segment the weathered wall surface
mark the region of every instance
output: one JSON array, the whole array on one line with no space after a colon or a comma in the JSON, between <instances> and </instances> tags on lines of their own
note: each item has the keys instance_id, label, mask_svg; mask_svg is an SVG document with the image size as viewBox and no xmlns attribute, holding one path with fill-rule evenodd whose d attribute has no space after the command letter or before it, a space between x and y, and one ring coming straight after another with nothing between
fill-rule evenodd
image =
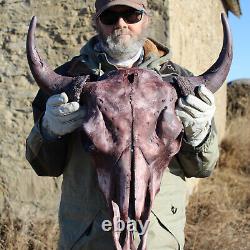
<instances>
[{"instance_id":1,"label":"weathered wall surface","mask_svg":"<svg viewBox=\"0 0 250 250\"><path fill-rule=\"evenodd\" d=\"M54 67L62 63L75 54L78 53L79 45L93 33L93 30L89 24L90 14L90 6L93 1L73 1L53 1L45 0L43 1L9 1L0 1L0 6L1 10L0 15L1 24L0 33L1 46L0 51L0 128L0 136L1 140L0 145L0 215L3 208L7 207L15 214L20 217L39 213L46 214L55 214L58 203L60 184L60 179L52 178L45 178L37 177L25 159L25 139L29 132L32 126L32 120L31 103L37 91L37 88L28 69L25 51L26 36L28 25L32 15L37 15L39 23L37 30L37 37L40 52L48 61Z\"/></svg>"},{"instance_id":2,"label":"weathered wall surface","mask_svg":"<svg viewBox=\"0 0 250 250\"><path fill-rule=\"evenodd\" d=\"M222 26L220 18L221 12L225 12L222 1L214 0L202 0L198 1L194 0L168 0L169 12L169 41L172 54L172 60L193 72L196 75L203 73L215 62L219 55L222 46L223 40ZM226 112L226 84L216 93L216 106L217 108L215 117L216 123L220 138L222 138L225 132Z\"/></svg>"},{"instance_id":3,"label":"weathered wall surface","mask_svg":"<svg viewBox=\"0 0 250 250\"><path fill-rule=\"evenodd\" d=\"M169 16L169 44L172 54L172 60L177 63L188 69L196 75L198 75L204 72L215 62L219 55L222 46L223 40L222 24L221 23L220 16L221 12L225 12L222 2L217 0L177 0L179 1L172 0L168 0ZM223 137L225 132L226 118L226 83L216 94L216 110L215 119L220 141ZM192 178L187 181L190 188L190 194L197 185L199 179Z\"/></svg>"},{"instance_id":4,"label":"weathered wall surface","mask_svg":"<svg viewBox=\"0 0 250 250\"><path fill-rule=\"evenodd\" d=\"M46 0L41 1L25 0L18 1L10 0L0 0L0 39L1 43L0 52L0 171L0 215L6 207L12 213L20 217L34 216L55 215L57 210L60 192L60 178L37 177L25 159L25 139L33 126L32 118L31 103L38 89L29 71L26 58L25 49L26 36L28 25L32 15L38 15L37 39L39 51L52 67L56 67L77 54L82 44L95 33L91 23L91 16L94 10L93 6L94 0L89 1L77 0L73 1L65 0L58 1ZM155 0L149 2L152 10L153 20L151 27L151 36L164 43L170 42L174 61L186 67L197 75L208 68L217 57L222 43L221 28L219 13L223 9L220 1L214 0L207 1L183 0ZM219 109L225 107L225 90L217 100ZM224 121L217 123L223 127ZM225 112L219 111L223 118ZM170 38L168 34L168 24L169 26Z\"/></svg>"},{"instance_id":5,"label":"weathered wall surface","mask_svg":"<svg viewBox=\"0 0 250 250\"><path fill-rule=\"evenodd\" d=\"M93 7L94 0L89 1L77 0L73 1L65 0L56 1L48 0L39 1L27 0L13 1L15 0L0 0L0 39L1 43L0 52L0 144L0 216L4 210L22 218L29 216L41 216L55 215L57 210L60 192L60 186L61 178L55 178L37 177L25 159L25 139L33 126L32 117L31 103L38 89L29 71L26 58L25 49L26 36L29 22L33 15L38 16L38 25L36 34L39 51L52 67L56 67L79 53L80 46L95 33L91 23L91 16L94 10ZM152 27L151 35L161 41L167 40L167 10L165 5L165 1L156 0L150 2L154 19Z\"/></svg>"}]
</instances>

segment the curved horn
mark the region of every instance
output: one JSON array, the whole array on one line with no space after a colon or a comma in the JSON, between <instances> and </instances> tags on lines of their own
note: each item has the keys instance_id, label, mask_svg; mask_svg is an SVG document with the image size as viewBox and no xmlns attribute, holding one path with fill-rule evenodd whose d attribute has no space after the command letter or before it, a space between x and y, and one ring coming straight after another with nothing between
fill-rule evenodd
<instances>
[{"instance_id":1,"label":"curved horn","mask_svg":"<svg viewBox=\"0 0 250 250\"><path fill-rule=\"evenodd\" d=\"M233 56L232 45L232 36L230 30L229 24L227 20L226 15L222 12L221 17L223 28L224 38L223 42L223 46L219 56L217 60L206 72L199 76L187 77L177 77L177 82L181 90L181 95L193 94L196 86L203 84L211 91L214 93L220 88L226 79L229 72L232 61Z\"/></svg>"},{"instance_id":2,"label":"curved horn","mask_svg":"<svg viewBox=\"0 0 250 250\"><path fill-rule=\"evenodd\" d=\"M26 44L27 57L30 68L30 69L35 80L40 88L44 91L49 94L53 94L60 93L62 89L63 89L69 84L72 82L73 78L59 75L57 74L52 70L50 68L42 59L38 53L36 48L35 45L35 32L37 20L36 16L33 16L29 27Z\"/></svg>"}]
</instances>

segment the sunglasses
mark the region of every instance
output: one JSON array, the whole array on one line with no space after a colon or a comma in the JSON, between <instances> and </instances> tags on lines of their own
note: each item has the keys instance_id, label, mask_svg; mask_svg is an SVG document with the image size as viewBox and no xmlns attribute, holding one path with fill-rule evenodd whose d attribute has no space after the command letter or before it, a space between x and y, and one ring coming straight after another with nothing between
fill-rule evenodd
<instances>
[{"instance_id":1,"label":"sunglasses","mask_svg":"<svg viewBox=\"0 0 250 250\"><path fill-rule=\"evenodd\" d=\"M120 18L121 18L128 24L134 24L140 22L142 18L144 11L142 10L137 10L131 9L133 10L130 10L122 12L116 12L109 10L104 11L99 17L101 22L106 25L113 25L117 23Z\"/></svg>"}]
</instances>

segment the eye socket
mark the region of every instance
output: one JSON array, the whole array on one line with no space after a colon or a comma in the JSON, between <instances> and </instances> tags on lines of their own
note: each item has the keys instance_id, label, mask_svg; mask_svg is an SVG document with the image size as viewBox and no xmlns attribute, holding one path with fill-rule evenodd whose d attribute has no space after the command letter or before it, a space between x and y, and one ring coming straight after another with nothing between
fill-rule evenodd
<instances>
[{"instance_id":1,"label":"eye socket","mask_svg":"<svg viewBox=\"0 0 250 250\"><path fill-rule=\"evenodd\" d=\"M129 82L132 83L134 82L134 74L129 74L128 77Z\"/></svg>"},{"instance_id":2,"label":"eye socket","mask_svg":"<svg viewBox=\"0 0 250 250\"><path fill-rule=\"evenodd\" d=\"M176 139L182 131L182 127L183 128L179 120L173 111L174 110L170 110L170 108L166 109L166 106L160 113L157 121L156 128L156 133L159 138L163 140L164 140L164 144L168 143L168 141L170 142Z\"/></svg>"}]
</instances>

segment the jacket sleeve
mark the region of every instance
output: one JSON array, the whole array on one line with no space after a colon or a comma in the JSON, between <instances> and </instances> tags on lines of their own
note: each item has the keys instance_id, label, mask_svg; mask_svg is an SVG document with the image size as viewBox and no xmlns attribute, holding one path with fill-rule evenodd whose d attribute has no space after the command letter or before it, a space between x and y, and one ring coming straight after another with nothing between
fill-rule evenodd
<instances>
[{"instance_id":1,"label":"jacket sleeve","mask_svg":"<svg viewBox=\"0 0 250 250\"><path fill-rule=\"evenodd\" d=\"M45 109L46 102L48 97L40 89L37 95L32 104L33 110L34 121L34 125L26 141L26 158L32 167L39 176L58 176L62 174L64 168L66 163L67 151L67 145L68 135L62 137L54 140L49 140L44 137L41 132L40 126L40 122Z\"/></svg>"},{"instance_id":2,"label":"jacket sleeve","mask_svg":"<svg viewBox=\"0 0 250 250\"><path fill-rule=\"evenodd\" d=\"M179 153L175 156L171 162L169 167L173 169L182 169L185 177L196 177L201 178L205 177L210 176L214 168L219 157L219 146L216 129L214 121L213 121L209 132L207 136L202 143L198 147L194 147L189 144L183 139L181 147ZM194 74L185 69L169 61L165 66L165 72L170 73L172 72L179 75L186 76L190 76Z\"/></svg>"},{"instance_id":3,"label":"jacket sleeve","mask_svg":"<svg viewBox=\"0 0 250 250\"><path fill-rule=\"evenodd\" d=\"M214 123L214 121L210 129L209 133L205 139L198 147L194 147L187 143L184 138L179 153L175 157L175 163L180 166L184 173L185 177L193 177L202 178L210 176L214 168L219 157L219 150L217 134Z\"/></svg>"},{"instance_id":4,"label":"jacket sleeve","mask_svg":"<svg viewBox=\"0 0 250 250\"><path fill-rule=\"evenodd\" d=\"M49 96L42 91L40 89L32 104L33 110L34 122L34 126L31 131L26 141L26 158L29 162L37 174L41 176L58 176L62 174L66 164L67 164L68 141L70 136L70 134L61 137L55 140L49 140L43 136L40 127L40 122L46 107L46 102ZM60 75L69 76L87 75L91 73L91 72L81 61L79 56L73 58L69 61L55 69L55 72Z\"/></svg>"}]
</instances>

